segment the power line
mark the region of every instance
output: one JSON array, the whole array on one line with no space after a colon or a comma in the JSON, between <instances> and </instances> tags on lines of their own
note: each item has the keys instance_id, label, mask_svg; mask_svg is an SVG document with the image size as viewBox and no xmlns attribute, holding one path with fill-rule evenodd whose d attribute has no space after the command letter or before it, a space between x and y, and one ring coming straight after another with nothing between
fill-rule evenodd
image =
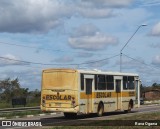
<instances>
[{"instance_id":1,"label":"power line","mask_svg":"<svg viewBox=\"0 0 160 129\"><path fill-rule=\"evenodd\" d=\"M1 59L13 61L20 62L26 64L30 65L29 64L43 65L62 65L60 64L50 64L40 63L27 61L14 59L9 58L5 57L2 57L0 56Z\"/></svg>"},{"instance_id":2,"label":"power line","mask_svg":"<svg viewBox=\"0 0 160 129\"><path fill-rule=\"evenodd\" d=\"M39 50L49 50L49 51L55 51L55 52L67 52L67 53L70 52L70 53L78 53L78 54L81 54L84 53L84 54L97 54L97 55L102 55L102 54L93 53L93 52L73 52L73 51L60 50L62 49L38 48L39 47L27 46L27 45L20 45L21 44L7 43L7 42L0 42L0 44L11 45L11 46L23 47L23 48L39 49ZM103 55L104 55L104 54Z\"/></svg>"},{"instance_id":3,"label":"power line","mask_svg":"<svg viewBox=\"0 0 160 129\"><path fill-rule=\"evenodd\" d=\"M119 54L106 58L99 60L87 62L81 63L78 65L86 64L95 63L107 60L111 59L120 55L121 54Z\"/></svg>"},{"instance_id":4,"label":"power line","mask_svg":"<svg viewBox=\"0 0 160 129\"><path fill-rule=\"evenodd\" d=\"M160 70L160 67L155 67L151 65L147 64L136 59L131 57L124 54L122 54L128 58L132 59L133 60L142 64L153 68L158 69Z\"/></svg>"},{"instance_id":5,"label":"power line","mask_svg":"<svg viewBox=\"0 0 160 129\"><path fill-rule=\"evenodd\" d=\"M79 63L73 64L50 64L35 62L28 61L13 59L5 57L1 57L0 55L0 59L8 60L13 61L19 62L23 63L27 65L33 64L38 65L80 65L94 63L100 62L106 60L119 56L119 53L118 55L114 55L114 56L102 59L101 60L97 60L89 62L85 62L81 63L77 64Z\"/></svg>"},{"instance_id":6,"label":"power line","mask_svg":"<svg viewBox=\"0 0 160 129\"><path fill-rule=\"evenodd\" d=\"M153 0L148 2L142 2L144 3L139 5L141 6L158 6L160 3L160 2L156 0L154 2Z\"/></svg>"},{"instance_id":7,"label":"power line","mask_svg":"<svg viewBox=\"0 0 160 129\"><path fill-rule=\"evenodd\" d=\"M10 43L2 42L0 42L0 44L5 44L15 46L27 48L38 49L45 50L58 51L65 52L65 51L58 49L53 49L45 48L41 48L30 46L22 45Z\"/></svg>"}]
</instances>

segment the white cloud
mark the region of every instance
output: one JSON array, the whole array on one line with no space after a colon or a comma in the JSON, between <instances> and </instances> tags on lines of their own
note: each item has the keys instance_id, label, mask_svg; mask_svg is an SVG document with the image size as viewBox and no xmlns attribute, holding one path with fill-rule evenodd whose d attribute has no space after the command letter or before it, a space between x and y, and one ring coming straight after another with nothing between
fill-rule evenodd
<instances>
[{"instance_id":1,"label":"white cloud","mask_svg":"<svg viewBox=\"0 0 160 129\"><path fill-rule=\"evenodd\" d=\"M89 18L107 18L115 16L115 14L114 14L112 9L103 9L89 8L88 8L81 7L77 9L81 16Z\"/></svg>"},{"instance_id":2,"label":"white cloud","mask_svg":"<svg viewBox=\"0 0 160 129\"><path fill-rule=\"evenodd\" d=\"M144 7L145 6L158 6L160 3L160 1L158 0L140 0L136 2L138 3L137 4Z\"/></svg>"},{"instance_id":3,"label":"white cloud","mask_svg":"<svg viewBox=\"0 0 160 129\"><path fill-rule=\"evenodd\" d=\"M123 0L119 1L115 0L84 0L76 1L70 0L66 1L56 0L13 0L15 1L9 0L1 0L0 3L0 32L19 33L42 33L47 32L61 25L65 22L65 20L70 18L73 16L78 14L84 17L91 18L107 18L115 15L113 11L113 8L126 7L132 3L132 0Z\"/></svg>"},{"instance_id":4,"label":"white cloud","mask_svg":"<svg viewBox=\"0 0 160 129\"><path fill-rule=\"evenodd\" d=\"M77 11L81 16L89 18L107 18L111 17L116 16L116 15L113 10L114 8L118 8L127 7L131 4L133 0L120 0L122 1L114 0L82 0L78 3L77 4Z\"/></svg>"},{"instance_id":5,"label":"white cloud","mask_svg":"<svg viewBox=\"0 0 160 129\"><path fill-rule=\"evenodd\" d=\"M73 37L79 37L87 35L90 36L94 35L96 32L99 32L99 29L94 25L90 23L86 24L84 24L79 26L78 28L74 28L74 30L71 35Z\"/></svg>"},{"instance_id":6,"label":"white cloud","mask_svg":"<svg viewBox=\"0 0 160 129\"><path fill-rule=\"evenodd\" d=\"M90 6L94 6L98 8L99 6L99 8L106 7L117 7L115 8L120 7L124 7L129 6L132 2L134 0L81 0L82 3L83 1L82 5L85 6L83 5Z\"/></svg>"},{"instance_id":7,"label":"white cloud","mask_svg":"<svg viewBox=\"0 0 160 129\"><path fill-rule=\"evenodd\" d=\"M88 36L78 37L69 38L69 42L72 47L75 48L80 49L91 50L95 50L104 49L109 45L113 45L117 44L117 39L111 36L107 36L102 33L96 33L96 34L92 36Z\"/></svg>"},{"instance_id":8,"label":"white cloud","mask_svg":"<svg viewBox=\"0 0 160 129\"><path fill-rule=\"evenodd\" d=\"M152 64L156 65L160 65L160 55L155 55L157 56L153 57L152 62Z\"/></svg>"},{"instance_id":9,"label":"white cloud","mask_svg":"<svg viewBox=\"0 0 160 129\"><path fill-rule=\"evenodd\" d=\"M153 36L160 36L160 22L159 22L155 25L154 26L151 31L150 34Z\"/></svg>"},{"instance_id":10,"label":"white cloud","mask_svg":"<svg viewBox=\"0 0 160 129\"><path fill-rule=\"evenodd\" d=\"M110 36L107 35L101 32L93 25L89 24L85 24L80 26L74 31L72 36L68 39L69 44L72 48L88 50L96 50L105 49L107 46L112 45L117 45L118 43L118 39L116 37Z\"/></svg>"},{"instance_id":11,"label":"white cloud","mask_svg":"<svg viewBox=\"0 0 160 129\"><path fill-rule=\"evenodd\" d=\"M44 32L48 31L53 28L58 26L59 25L63 22L61 19L63 17L70 17L71 15L71 11L72 9L63 3L59 2L58 3L58 0L51 1L53 0L17 0L11 1L1 0L0 3L0 16L1 14L0 23L0 31L3 32L11 32L9 33L18 32L23 32L21 33L30 32Z\"/></svg>"},{"instance_id":12,"label":"white cloud","mask_svg":"<svg viewBox=\"0 0 160 129\"><path fill-rule=\"evenodd\" d=\"M13 55L11 54L6 54L6 55L3 55L0 57L0 66L9 66L9 65L28 65L26 63L20 62L18 60L21 60ZM16 61L17 60L17 61Z\"/></svg>"}]
</instances>

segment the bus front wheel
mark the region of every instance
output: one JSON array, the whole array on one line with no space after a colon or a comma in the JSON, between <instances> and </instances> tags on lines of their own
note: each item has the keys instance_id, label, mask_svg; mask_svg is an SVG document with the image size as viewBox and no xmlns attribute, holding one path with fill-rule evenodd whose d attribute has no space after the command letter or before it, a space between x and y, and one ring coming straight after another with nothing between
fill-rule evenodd
<instances>
[{"instance_id":1,"label":"bus front wheel","mask_svg":"<svg viewBox=\"0 0 160 129\"><path fill-rule=\"evenodd\" d=\"M99 117L103 115L104 109L104 107L102 103L101 102L98 106L97 114Z\"/></svg>"}]
</instances>

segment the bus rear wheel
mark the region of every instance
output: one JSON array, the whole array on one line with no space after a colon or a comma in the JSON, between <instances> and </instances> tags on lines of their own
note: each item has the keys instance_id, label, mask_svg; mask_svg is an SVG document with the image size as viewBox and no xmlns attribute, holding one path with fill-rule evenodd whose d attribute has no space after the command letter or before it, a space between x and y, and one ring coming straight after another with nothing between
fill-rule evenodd
<instances>
[{"instance_id":1,"label":"bus rear wheel","mask_svg":"<svg viewBox=\"0 0 160 129\"><path fill-rule=\"evenodd\" d=\"M128 110L124 110L125 113L131 112L131 110L133 107L133 101L131 99L128 105Z\"/></svg>"},{"instance_id":2,"label":"bus rear wheel","mask_svg":"<svg viewBox=\"0 0 160 129\"><path fill-rule=\"evenodd\" d=\"M103 115L104 109L104 107L102 103L100 103L98 107L97 114L99 117Z\"/></svg>"},{"instance_id":3,"label":"bus rear wheel","mask_svg":"<svg viewBox=\"0 0 160 129\"><path fill-rule=\"evenodd\" d=\"M64 113L65 118L74 118L78 115L76 113Z\"/></svg>"}]
</instances>

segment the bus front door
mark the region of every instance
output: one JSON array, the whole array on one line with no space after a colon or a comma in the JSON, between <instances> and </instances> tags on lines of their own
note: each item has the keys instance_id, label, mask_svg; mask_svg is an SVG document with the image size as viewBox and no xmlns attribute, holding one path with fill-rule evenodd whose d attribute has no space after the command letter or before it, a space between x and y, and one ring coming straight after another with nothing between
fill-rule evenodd
<instances>
[{"instance_id":1,"label":"bus front door","mask_svg":"<svg viewBox=\"0 0 160 129\"><path fill-rule=\"evenodd\" d=\"M121 110L122 101L121 94L121 81L122 83L121 79L117 79L115 80L116 88L116 94L117 98L116 96L117 102L116 108L117 107L116 109L119 110Z\"/></svg>"},{"instance_id":2,"label":"bus front door","mask_svg":"<svg viewBox=\"0 0 160 129\"><path fill-rule=\"evenodd\" d=\"M93 82L94 78L94 76L90 75L87 76L84 76L85 81L85 85L86 97L86 112L87 114L92 112L92 89L94 80Z\"/></svg>"}]
</instances>

